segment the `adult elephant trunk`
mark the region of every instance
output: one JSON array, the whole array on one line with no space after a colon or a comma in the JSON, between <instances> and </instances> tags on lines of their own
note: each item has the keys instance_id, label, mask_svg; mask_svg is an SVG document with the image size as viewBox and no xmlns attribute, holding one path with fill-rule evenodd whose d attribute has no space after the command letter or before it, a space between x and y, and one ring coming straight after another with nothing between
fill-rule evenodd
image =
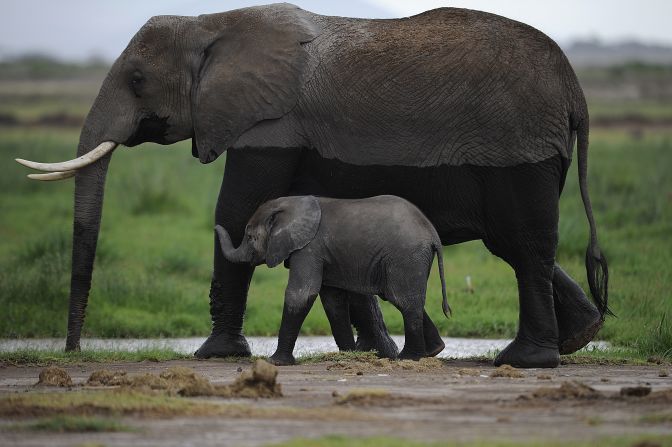
<instances>
[{"instance_id":1,"label":"adult elephant trunk","mask_svg":"<svg viewBox=\"0 0 672 447\"><path fill-rule=\"evenodd\" d=\"M105 181L109 163L111 158L111 150L101 158L91 164L77 170L75 177L72 264L67 336L66 341L66 351L80 350L80 339L91 283L93 268L102 213ZM90 116L82 131L77 152L78 157L84 156L99 144L97 133L89 126Z\"/></svg>"},{"instance_id":2,"label":"adult elephant trunk","mask_svg":"<svg viewBox=\"0 0 672 447\"><path fill-rule=\"evenodd\" d=\"M251 263L252 259L252 252L246 238L245 238L238 248L234 248L228 232L221 226L217 225L215 229L217 233L221 249L224 256L229 262L238 263Z\"/></svg>"},{"instance_id":3,"label":"adult elephant trunk","mask_svg":"<svg viewBox=\"0 0 672 447\"><path fill-rule=\"evenodd\" d=\"M111 155L118 144L111 137L104 137L103 131L94 123L101 122L96 116L107 116L98 111L99 96L87 118L80 136L77 152L77 158L59 163L43 163L20 159L15 160L23 165L46 173L27 175L32 179L46 181L60 180L75 176L72 266L66 351L80 350L81 331L91 283L92 273L102 212L105 179Z\"/></svg>"}]
</instances>

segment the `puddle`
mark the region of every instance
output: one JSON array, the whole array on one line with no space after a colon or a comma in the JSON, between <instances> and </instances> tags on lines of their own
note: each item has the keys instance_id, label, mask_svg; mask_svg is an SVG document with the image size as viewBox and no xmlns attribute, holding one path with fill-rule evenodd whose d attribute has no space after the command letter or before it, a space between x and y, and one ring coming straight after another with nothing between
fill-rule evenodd
<instances>
[{"instance_id":1,"label":"puddle","mask_svg":"<svg viewBox=\"0 0 672 447\"><path fill-rule=\"evenodd\" d=\"M190 354L196 351L205 340L205 337L194 337L190 338L120 339L109 339L85 338L81 340L81 347L85 350L109 350L132 351L148 349L167 349L186 354ZM502 339L488 339L454 338L443 337L446 347L437 357L444 358L464 358L485 355L494 351L503 349L512 340ZM59 338L49 339L0 339L0 352L9 352L26 349L43 350L64 350L66 340ZM339 351L331 336L303 336L298 338L294 352L295 356L300 356ZM253 355L269 356L274 353L277 342L277 337L247 337ZM589 343L588 348L606 349L610 345L606 342L598 341ZM401 350L404 340L403 335L391 336Z\"/></svg>"}]
</instances>

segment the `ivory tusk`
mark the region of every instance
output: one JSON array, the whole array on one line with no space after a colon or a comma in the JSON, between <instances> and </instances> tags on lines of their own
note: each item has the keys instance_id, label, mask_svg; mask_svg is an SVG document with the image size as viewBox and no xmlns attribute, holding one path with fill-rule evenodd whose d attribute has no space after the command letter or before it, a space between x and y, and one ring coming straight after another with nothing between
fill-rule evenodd
<instances>
[{"instance_id":1,"label":"ivory tusk","mask_svg":"<svg viewBox=\"0 0 672 447\"><path fill-rule=\"evenodd\" d=\"M27 177L31 179L43 181L54 181L66 179L72 177L76 174L76 170L69 170L71 171L56 172L44 174L28 174Z\"/></svg>"},{"instance_id":2,"label":"ivory tusk","mask_svg":"<svg viewBox=\"0 0 672 447\"><path fill-rule=\"evenodd\" d=\"M102 143L92 150L81 156L75 159L56 163L42 163L21 159L16 159L17 162L25 166L30 168L47 172L60 172L80 169L93 163L115 149L117 147L117 143L107 141Z\"/></svg>"}]
</instances>

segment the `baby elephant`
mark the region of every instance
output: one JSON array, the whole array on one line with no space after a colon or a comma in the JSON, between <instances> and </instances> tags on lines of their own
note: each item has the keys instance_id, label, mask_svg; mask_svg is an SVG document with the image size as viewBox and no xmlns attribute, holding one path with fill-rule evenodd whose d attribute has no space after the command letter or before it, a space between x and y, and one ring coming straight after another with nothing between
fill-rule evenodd
<instances>
[{"instance_id":1,"label":"baby elephant","mask_svg":"<svg viewBox=\"0 0 672 447\"><path fill-rule=\"evenodd\" d=\"M402 313L405 332L405 346L398 357L408 359L418 359L426 354L423 326L434 325L424 311L427 282L435 251L437 255L443 295L442 308L447 317L450 312L446 295L441 242L435 229L421 211L409 202L398 197L386 195L356 200L346 200L306 196L284 197L266 202L253 215L247 225L242 244L235 250L227 231L218 225L216 229L224 256L231 262L243 262L258 265L265 262L271 268L284 261L290 270L277 349L270 360L277 364L285 365L296 363L292 353L302 324L320 290L341 289L368 295L375 294L390 302Z\"/></svg>"}]
</instances>

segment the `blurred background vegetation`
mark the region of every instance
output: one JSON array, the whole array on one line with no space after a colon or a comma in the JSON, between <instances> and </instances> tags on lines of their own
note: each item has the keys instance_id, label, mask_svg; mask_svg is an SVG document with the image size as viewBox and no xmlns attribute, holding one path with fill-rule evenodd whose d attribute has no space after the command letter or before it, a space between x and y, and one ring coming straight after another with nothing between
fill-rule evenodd
<instances>
[{"instance_id":1,"label":"blurred background vegetation","mask_svg":"<svg viewBox=\"0 0 672 447\"><path fill-rule=\"evenodd\" d=\"M599 337L637 350L644 355L671 356L672 211L672 63L592 58L590 44L568 49L588 98L591 115L590 186L602 246L610 261L610 300L617 318L609 318ZM151 144L117 151L110 168L97 259L84 335L106 337L207 336L210 326L208 300L213 244L213 213L226 157L205 167L192 158L189 142L164 147ZM4 172L0 177L0 337L61 337L65 335L70 264L73 182L42 183L25 180L26 169L11 161L16 157L48 161L71 158L75 152L79 128L110 64L101 60L71 63L40 55L26 55L0 60L0 153ZM455 316L448 321L441 315L439 278L433 270L426 307L444 335L472 337L513 337L516 329L518 308L515 275L505 263L489 254L479 241L445 248L448 289ZM583 259L587 238L587 224L578 190L576 168L572 166L561 202L559 262L587 291ZM261 267L254 273L244 330L251 335L275 335L279 326L287 270ZM328 325L321 306L316 305L303 327L304 334L329 334ZM386 321L393 332L403 333L399 312L383 302ZM473 293L466 290L466 276L472 277Z\"/></svg>"}]
</instances>

